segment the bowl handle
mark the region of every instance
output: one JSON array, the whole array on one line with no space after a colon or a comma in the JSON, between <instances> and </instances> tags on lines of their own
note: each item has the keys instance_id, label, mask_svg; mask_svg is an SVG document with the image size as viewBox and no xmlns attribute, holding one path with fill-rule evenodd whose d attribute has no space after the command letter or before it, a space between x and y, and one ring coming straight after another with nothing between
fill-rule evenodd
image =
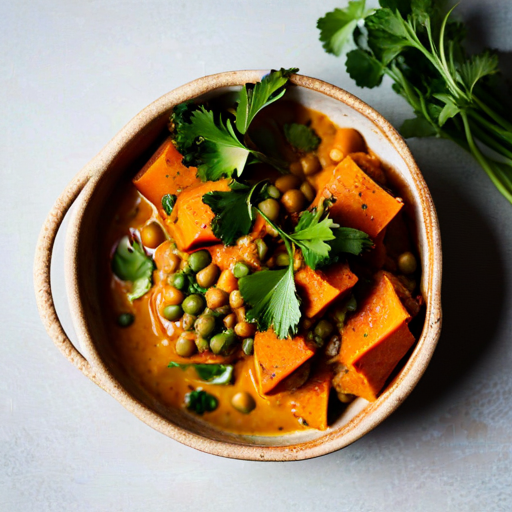
<instances>
[{"instance_id":1,"label":"bowl handle","mask_svg":"<svg viewBox=\"0 0 512 512\"><path fill-rule=\"evenodd\" d=\"M75 347L65 332L59 319L53 299L51 284L51 265L54 242L63 220L67 212L90 179L89 173L84 168L70 183L55 202L44 223L37 242L34 266L34 281L36 300L40 315L47 332L57 347L81 372L98 385L103 388L97 376L89 363Z\"/></svg>"}]
</instances>

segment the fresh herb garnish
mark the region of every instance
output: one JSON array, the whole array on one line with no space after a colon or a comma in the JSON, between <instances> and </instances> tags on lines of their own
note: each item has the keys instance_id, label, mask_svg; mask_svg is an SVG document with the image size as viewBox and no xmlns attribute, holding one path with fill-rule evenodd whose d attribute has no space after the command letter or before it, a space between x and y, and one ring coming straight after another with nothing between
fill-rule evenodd
<instances>
[{"instance_id":1,"label":"fresh herb garnish","mask_svg":"<svg viewBox=\"0 0 512 512\"><path fill-rule=\"evenodd\" d=\"M229 184L231 192L209 192L203 196L203 202L211 208L215 215L211 225L214 234L227 245L233 245L239 237L246 235L250 232L254 218L253 217L251 199L258 194L254 194L255 190L260 187L262 182L252 187L234 180Z\"/></svg>"},{"instance_id":2,"label":"fresh herb garnish","mask_svg":"<svg viewBox=\"0 0 512 512\"><path fill-rule=\"evenodd\" d=\"M300 310L300 301L296 291L293 268L293 257L287 269L275 270L265 270L254 273L239 280L239 289L246 302L253 307L245 314L248 320L257 322L259 329L263 331L272 326L278 338L284 339L296 334L301 315Z\"/></svg>"},{"instance_id":3,"label":"fresh herb garnish","mask_svg":"<svg viewBox=\"0 0 512 512\"><path fill-rule=\"evenodd\" d=\"M468 56L462 43L465 35L465 26L450 19L453 8L446 13L440 0L380 0L381 8L370 12L364 10L364 1L350 2L349 7L343 11L337 10L318 21L318 26L321 30L320 38L326 51L339 55L349 43L357 47L347 54L346 69L358 86L371 88L379 85L386 74L392 79L394 90L405 98L413 108L416 118L404 122L400 132L406 137L436 136L452 140L472 154L501 193L512 203L512 109L489 78L499 72L498 59L495 53L486 51L478 55ZM482 150L482 144L498 154L494 156Z\"/></svg>"},{"instance_id":4,"label":"fresh herb garnish","mask_svg":"<svg viewBox=\"0 0 512 512\"><path fill-rule=\"evenodd\" d=\"M339 56L346 45L351 41L360 21L370 14L374 10L365 10L365 0L349 1L347 8L343 9L338 8L318 20L317 27L320 31L320 39L326 52Z\"/></svg>"},{"instance_id":5,"label":"fresh herb garnish","mask_svg":"<svg viewBox=\"0 0 512 512\"><path fill-rule=\"evenodd\" d=\"M315 150L320 143L320 139L317 135L314 130L303 124L293 123L284 125L284 131L287 141L296 149L303 152L309 152Z\"/></svg>"},{"instance_id":6,"label":"fresh herb garnish","mask_svg":"<svg viewBox=\"0 0 512 512\"><path fill-rule=\"evenodd\" d=\"M360 255L363 251L371 249L374 244L371 238L365 233L357 229L345 227L339 227L332 230L334 238L328 242L330 249L328 256L318 262L318 266L322 267L333 264L339 261L344 254L351 254L356 256Z\"/></svg>"},{"instance_id":7,"label":"fresh herb garnish","mask_svg":"<svg viewBox=\"0 0 512 512\"><path fill-rule=\"evenodd\" d=\"M242 173L250 153L258 153L251 150L242 143L235 132L230 119L223 120L220 114L216 115L210 110L203 106L191 106L190 122L179 122L178 118L174 118L175 132L181 135L180 143L176 148L184 156L184 164L196 166L198 177L204 181L216 181L226 176L231 177L236 171L238 175Z\"/></svg>"},{"instance_id":8,"label":"fresh herb garnish","mask_svg":"<svg viewBox=\"0 0 512 512\"><path fill-rule=\"evenodd\" d=\"M214 396L201 389L197 389L186 394L185 397L185 404L188 409L200 415L204 414L204 412L211 412L215 410L218 406L218 399Z\"/></svg>"},{"instance_id":9,"label":"fresh herb garnish","mask_svg":"<svg viewBox=\"0 0 512 512\"><path fill-rule=\"evenodd\" d=\"M245 134L257 113L267 106L281 98L285 92L285 86L288 80L291 75L298 72L298 68L284 69L282 68L278 71L274 71L264 76L260 82L255 84L247 84L242 87L236 112L236 127L241 134Z\"/></svg>"},{"instance_id":10,"label":"fresh herb garnish","mask_svg":"<svg viewBox=\"0 0 512 512\"><path fill-rule=\"evenodd\" d=\"M146 255L141 245L135 240L130 243L129 237L125 236L120 241L113 256L112 263L112 269L115 275L120 279L124 281L131 281L133 284L131 293L128 294L128 298L131 302L141 297L150 290L152 283L152 275L154 268L154 264L153 259Z\"/></svg>"},{"instance_id":11,"label":"fresh herb garnish","mask_svg":"<svg viewBox=\"0 0 512 512\"><path fill-rule=\"evenodd\" d=\"M323 208L320 208L315 211L304 211L301 215L298 223L293 233L288 236L302 251L306 264L314 270L320 261L328 257L331 247L327 242L335 239L332 228L334 223L328 216L321 220L323 213Z\"/></svg>"},{"instance_id":12,"label":"fresh herb garnish","mask_svg":"<svg viewBox=\"0 0 512 512\"><path fill-rule=\"evenodd\" d=\"M197 167L198 177L204 181L215 181L225 177L240 176L248 162L253 161L266 162L283 172L282 162L267 156L252 147L244 138L248 128L255 116L261 109L282 97L285 91L284 87L290 75L299 70L295 69L286 70L282 69L265 76L260 83L245 85L241 91L234 126L231 119L219 112L214 112L203 105L186 102L175 107L171 116L173 140L178 150L182 155L184 165Z\"/></svg>"},{"instance_id":13,"label":"fresh herb garnish","mask_svg":"<svg viewBox=\"0 0 512 512\"><path fill-rule=\"evenodd\" d=\"M167 215L171 215L173 209L177 199L177 196L173 194L167 194L163 196L161 201L162 207Z\"/></svg>"},{"instance_id":14,"label":"fresh herb garnish","mask_svg":"<svg viewBox=\"0 0 512 512\"><path fill-rule=\"evenodd\" d=\"M232 365L212 364L182 364L175 362L170 362L168 365L169 368L181 368L183 371L189 367L193 367L200 379L210 384L223 385L231 384L234 369Z\"/></svg>"}]
</instances>

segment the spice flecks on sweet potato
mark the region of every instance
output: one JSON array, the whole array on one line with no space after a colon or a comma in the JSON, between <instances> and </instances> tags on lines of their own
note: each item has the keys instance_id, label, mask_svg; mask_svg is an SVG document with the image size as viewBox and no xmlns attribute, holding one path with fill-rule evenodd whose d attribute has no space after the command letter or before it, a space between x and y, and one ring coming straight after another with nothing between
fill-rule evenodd
<instances>
[{"instance_id":1,"label":"spice flecks on sweet potato","mask_svg":"<svg viewBox=\"0 0 512 512\"><path fill-rule=\"evenodd\" d=\"M339 360L342 366L346 367L346 371L340 371L334 379L334 385L339 392L357 395L371 401L376 399L383 386L397 364L406 353L415 341L408 328L408 323L410 316L398 297L392 284L386 275L381 272L370 293L362 303L358 312L347 321L343 330Z\"/></svg>"},{"instance_id":2,"label":"spice flecks on sweet potato","mask_svg":"<svg viewBox=\"0 0 512 512\"><path fill-rule=\"evenodd\" d=\"M188 251L218 242L220 241L214 234L211 228L211 222L215 216L210 207L204 203L202 199L205 194L212 191L229 191L228 180L223 179L215 182L207 182L188 188L180 193L173 209L171 216L166 219L166 224L170 234L181 251Z\"/></svg>"},{"instance_id":3,"label":"spice flecks on sweet potato","mask_svg":"<svg viewBox=\"0 0 512 512\"><path fill-rule=\"evenodd\" d=\"M272 329L262 332L257 332L254 339L254 354L256 371L258 379L259 390L263 394L269 393L284 379L300 366L314 355L315 349L312 345L308 344L303 336L298 335L293 338L279 339Z\"/></svg>"},{"instance_id":4,"label":"spice flecks on sweet potato","mask_svg":"<svg viewBox=\"0 0 512 512\"><path fill-rule=\"evenodd\" d=\"M188 168L182 164L182 156L177 150L171 140L171 138L167 138L143 168L133 179L133 183L142 195L149 201L153 203L163 217L166 215L162 207L162 197L167 194L172 194L176 195L183 190L201 182L196 175L196 168L192 167Z\"/></svg>"},{"instance_id":5,"label":"spice flecks on sweet potato","mask_svg":"<svg viewBox=\"0 0 512 512\"><path fill-rule=\"evenodd\" d=\"M313 207L326 198L332 198L336 201L330 209L330 217L337 223L343 226L355 228L363 231L373 238L380 233L402 208L403 202L389 194L360 169L350 157L346 157L334 170L332 179L319 191L313 203Z\"/></svg>"}]
</instances>

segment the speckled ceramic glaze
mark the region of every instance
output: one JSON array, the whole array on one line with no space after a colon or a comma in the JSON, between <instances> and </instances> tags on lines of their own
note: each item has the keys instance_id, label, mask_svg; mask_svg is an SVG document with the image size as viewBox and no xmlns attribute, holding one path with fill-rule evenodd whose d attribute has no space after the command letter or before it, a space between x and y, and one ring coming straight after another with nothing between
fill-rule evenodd
<instances>
[{"instance_id":1,"label":"speckled ceramic glaze","mask_svg":"<svg viewBox=\"0 0 512 512\"><path fill-rule=\"evenodd\" d=\"M123 128L87 166L79 172L56 202L43 227L38 241L34 272L36 295L41 316L47 330L56 345L70 361L92 380L148 425L180 442L208 453L234 458L252 460L299 460L323 455L347 446L371 430L399 406L415 386L429 363L440 334L441 324L441 248L438 221L429 191L405 142L391 125L373 109L349 93L319 80L299 75L293 75L287 97L298 100L307 107L326 113L338 126L354 127L362 133L368 145L390 170L390 180L406 201L407 213L414 223L416 241L422 264L421 288L426 304L426 316L423 331L409 359L376 402L370 403L360 398L349 405L341 417L324 432L311 431L272 437L237 435L220 431L199 418L162 405L128 377L119 365L106 340L106 330L101 318L97 269L96 237L101 225L102 213L118 181L131 179L138 169L139 158L145 155L165 130L170 111L175 105L192 98L206 98L237 90L244 83L260 81L264 71L240 71L223 73L198 79L165 95L147 107ZM50 278L50 268L54 241L63 218L74 202L74 209L67 232L65 267L68 295L80 350L69 340L60 323L53 302Z\"/></svg>"}]
</instances>

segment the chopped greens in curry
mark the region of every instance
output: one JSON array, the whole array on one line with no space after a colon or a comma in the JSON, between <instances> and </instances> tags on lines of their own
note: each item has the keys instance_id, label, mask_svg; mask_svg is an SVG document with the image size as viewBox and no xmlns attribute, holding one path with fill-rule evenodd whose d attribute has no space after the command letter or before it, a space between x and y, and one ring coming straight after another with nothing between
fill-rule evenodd
<instances>
[{"instance_id":1,"label":"chopped greens in curry","mask_svg":"<svg viewBox=\"0 0 512 512\"><path fill-rule=\"evenodd\" d=\"M328 117L287 99L286 92L293 70L279 70L266 75L259 84L247 84L230 104L188 102L175 107L170 120L170 134L125 190L120 191L114 217L105 241L111 288L106 296L112 312L111 328L114 348L127 372L165 406L182 408L186 414L195 414L225 430L246 434L273 435L313 428L328 429L328 411L359 397L376 401L400 361L416 341L408 324L421 310L422 298L418 288L419 267L403 213L404 201L394 193L383 164L353 127L337 127Z\"/></svg>"}]
</instances>

